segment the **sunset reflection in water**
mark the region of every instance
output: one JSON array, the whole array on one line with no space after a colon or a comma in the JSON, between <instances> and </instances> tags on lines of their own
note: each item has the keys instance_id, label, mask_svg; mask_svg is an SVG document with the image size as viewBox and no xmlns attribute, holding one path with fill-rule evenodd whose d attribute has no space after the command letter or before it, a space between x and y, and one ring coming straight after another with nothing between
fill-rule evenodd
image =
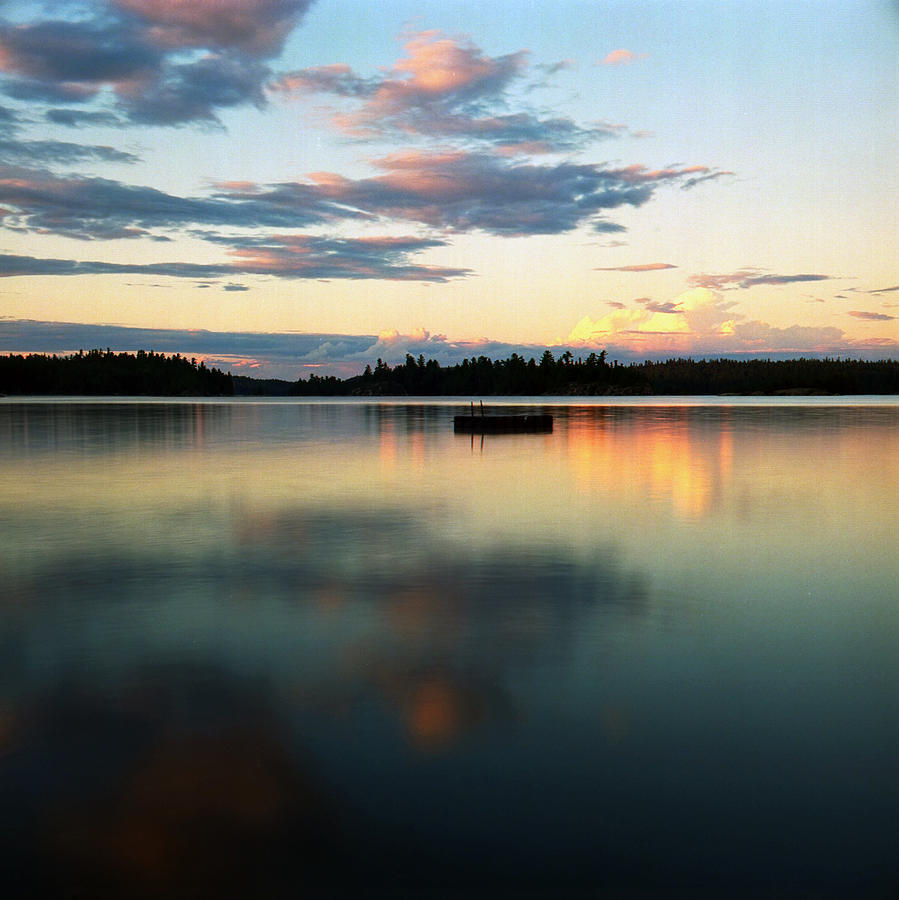
<instances>
[{"instance_id":1,"label":"sunset reflection in water","mask_svg":"<svg viewBox=\"0 0 899 900\"><path fill-rule=\"evenodd\" d=\"M26 890L95 896L289 895L412 896L591 895L722 896L738 887L749 896L881 896L898 884L890 830L895 823L897 509L884 498L899 481L899 406L555 404L551 435L454 436L451 405L238 403L10 403L0 406L0 575L4 584L0 711L3 866Z\"/></svg>"}]
</instances>

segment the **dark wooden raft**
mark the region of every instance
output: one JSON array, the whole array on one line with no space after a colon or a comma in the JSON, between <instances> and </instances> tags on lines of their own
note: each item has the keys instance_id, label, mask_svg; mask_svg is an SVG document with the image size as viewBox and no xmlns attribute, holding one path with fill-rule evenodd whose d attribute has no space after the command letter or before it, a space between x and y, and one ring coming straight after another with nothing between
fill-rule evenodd
<instances>
[{"instance_id":1,"label":"dark wooden raft","mask_svg":"<svg viewBox=\"0 0 899 900\"><path fill-rule=\"evenodd\" d=\"M553 432L553 416L548 414L516 415L471 415L458 415L454 417L454 432L459 433L485 434L492 433L504 433Z\"/></svg>"}]
</instances>

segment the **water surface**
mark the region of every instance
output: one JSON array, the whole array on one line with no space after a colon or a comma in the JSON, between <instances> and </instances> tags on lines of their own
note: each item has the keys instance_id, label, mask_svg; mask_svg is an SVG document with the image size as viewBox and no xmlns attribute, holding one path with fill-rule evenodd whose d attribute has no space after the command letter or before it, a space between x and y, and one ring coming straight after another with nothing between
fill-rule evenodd
<instances>
[{"instance_id":1,"label":"water surface","mask_svg":"<svg viewBox=\"0 0 899 900\"><path fill-rule=\"evenodd\" d=\"M51 888L58 896L611 896L888 897L899 889L896 849L899 832L899 553L899 402L884 398L540 400L508 402L508 407L551 411L556 425L549 435L454 436L451 417L468 402L9 400L0 403L0 821L3 867L27 889Z\"/></svg>"}]
</instances>

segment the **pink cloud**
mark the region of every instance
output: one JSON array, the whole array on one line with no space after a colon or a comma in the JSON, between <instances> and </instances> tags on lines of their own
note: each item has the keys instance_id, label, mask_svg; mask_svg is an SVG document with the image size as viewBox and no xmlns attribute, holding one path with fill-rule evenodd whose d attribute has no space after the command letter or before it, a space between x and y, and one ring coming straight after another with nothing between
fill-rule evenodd
<instances>
[{"instance_id":1,"label":"pink cloud","mask_svg":"<svg viewBox=\"0 0 899 900\"><path fill-rule=\"evenodd\" d=\"M442 105L441 117L448 112L447 105L453 105L478 97L497 98L511 80L521 73L526 64L527 53L523 51L494 58L486 56L470 41L446 37L435 30L410 35L405 45L407 56L397 61L358 111L339 117L338 122L348 133L366 132L368 128L388 119L409 130L416 130L410 122L399 122L413 110L425 112L435 104Z\"/></svg>"},{"instance_id":2,"label":"pink cloud","mask_svg":"<svg viewBox=\"0 0 899 900\"><path fill-rule=\"evenodd\" d=\"M236 48L256 55L269 56L279 52L287 35L311 5L312 0L215 0L204 2L196 0L112 0L115 6L137 17L145 23L151 40L158 45L171 48L186 47L207 47Z\"/></svg>"},{"instance_id":3,"label":"pink cloud","mask_svg":"<svg viewBox=\"0 0 899 900\"><path fill-rule=\"evenodd\" d=\"M599 64L609 66L615 66L628 65L638 60L647 58L649 54L636 54L629 50L625 49L617 49L610 52Z\"/></svg>"},{"instance_id":4,"label":"pink cloud","mask_svg":"<svg viewBox=\"0 0 899 900\"><path fill-rule=\"evenodd\" d=\"M268 86L271 91L288 97L322 92L358 104L352 109L343 108L331 110L332 124L339 130L356 138L370 138L390 134L466 139L490 142L504 155L541 154L573 149L593 140L613 138L627 132L626 126L599 122L582 128L566 117L543 118L531 112L506 112L505 89L528 69L528 53L524 50L496 57L488 56L467 39L450 37L434 30L407 35L404 46L406 54L378 77L364 78L344 64L314 67L284 74Z\"/></svg>"},{"instance_id":5,"label":"pink cloud","mask_svg":"<svg viewBox=\"0 0 899 900\"><path fill-rule=\"evenodd\" d=\"M594 270L599 271L642 272L663 270L677 268L677 266L672 264L657 262L644 264L630 265L615 267L594 267Z\"/></svg>"}]
</instances>

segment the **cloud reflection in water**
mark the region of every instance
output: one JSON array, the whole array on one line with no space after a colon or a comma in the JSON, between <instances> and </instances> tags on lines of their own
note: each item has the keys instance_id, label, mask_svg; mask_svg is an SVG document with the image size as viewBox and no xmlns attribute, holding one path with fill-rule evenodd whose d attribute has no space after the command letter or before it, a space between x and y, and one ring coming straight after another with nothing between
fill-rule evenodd
<instances>
[{"instance_id":1,"label":"cloud reflection in water","mask_svg":"<svg viewBox=\"0 0 899 900\"><path fill-rule=\"evenodd\" d=\"M19 602L4 640L3 671L17 690L7 697L13 723L0 773L7 803L3 817L16 834L4 855L20 876L35 878L34 886L98 896L189 896L212 889L217 896L300 890L308 883L357 889L366 876L353 865L376 872L374 889L407 881L437 889L448 877L421 868L446 866L460 853L458 823L444 831L438 811L419 790L437 774L410 760L408 753L475 761L480 743L504 742L529 715L527 693L509 684L531 669L562 664L584 618L600 607L623 616L640 615L647 600L638 574L621 572L607 551L588 565L570 558L563 546L534 548L497 545L479 553L444 546L423 517L403 508L355 509L294 507L279 512L235 517L232 552L213 546L174 566L135 545L129 557L101 552L50 560L10 585ZM385 784L402 814L379 821L377 806ZM482 858L464 879L500 877ZM383 786L354 783L360 772Z\"/></svg>"},{"instance_id":2,"label":"cloud reflection in water","mask_svg":"<svg viewBox=\"0 0 899 900\"><path fill-rule=\"evenodd\" d=\"M0 634L0 862L27 890L48 887L55 896L435 896L732 895L736 883L749 894L877 895L898 882L889 861L891 679L895 673L890 611L895 513L882 504L883 485L895 468L896 409L558 406L554 434L472 442L451 434L452 406L390 404L142 403L47 404L0 404L2 627Z\"/></svg>"}]
</instances>

